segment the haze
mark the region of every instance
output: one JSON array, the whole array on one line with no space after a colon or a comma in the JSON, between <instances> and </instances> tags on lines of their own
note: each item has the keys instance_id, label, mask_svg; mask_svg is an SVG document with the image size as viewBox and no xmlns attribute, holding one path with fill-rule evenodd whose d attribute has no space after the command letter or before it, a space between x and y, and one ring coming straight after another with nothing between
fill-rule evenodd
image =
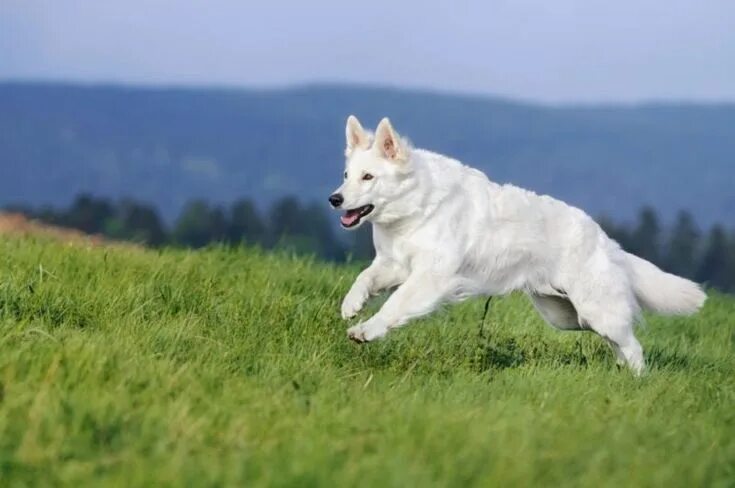
<instances>
[{"instance_id":1,"label":"haze","mask_svg":"<svg viewBox=\"0 0 735 488\"><path fill-rule=\"evenodd\" d=\"M735 2L724 0L701 1L591 1L587 0L462 2L336 1L300 2L279 0L270 2L142 0L92 2L85 0L3 0L0 4L0 79L59 80L142 84L276 86L321 82L338 82L426 88L435 90L489 94L542 102L634 102L644 100L734 101L735 89Z\"/></svg>"}]
</instances>

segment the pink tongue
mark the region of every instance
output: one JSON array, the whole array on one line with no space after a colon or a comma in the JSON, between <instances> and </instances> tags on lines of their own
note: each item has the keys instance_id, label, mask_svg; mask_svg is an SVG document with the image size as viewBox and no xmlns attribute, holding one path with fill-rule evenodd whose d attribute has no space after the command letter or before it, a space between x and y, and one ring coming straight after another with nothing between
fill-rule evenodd
<instances>
[{"instance_id":1,"label":"pink tongue","mask_svg":"<svg viewBox=\"0 0 735 488\"><path fill-rule=\"evenodd\" d=\"M340 218L342 225L347 226L352 225L359 217L359 213L357 212L348 212L343 215Z\"/></svg>"}]
</instances>

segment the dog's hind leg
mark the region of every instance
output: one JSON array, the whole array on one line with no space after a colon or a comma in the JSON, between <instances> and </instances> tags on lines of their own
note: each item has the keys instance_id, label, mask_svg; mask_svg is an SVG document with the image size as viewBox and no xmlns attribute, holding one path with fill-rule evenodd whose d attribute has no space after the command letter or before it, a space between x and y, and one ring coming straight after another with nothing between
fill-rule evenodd
<instances>
[{"instance_id":1,"label":"dog's hind leg","mask_svg":"<svg viewBox=\"0 0 735 488\"><path fill-rule=\"evenodd\" d=\"M634 333L633 326L637 311L628 300L611 300L601 304L581 303L576 307L584 323L608 342L616 354L618 362L623 362L637 375L641 375L645 367L642 348Z\"/></svg>"},{"instance_id":2,"label":"dog's hind leg","mask_svg":"<svg viewBox=\"0 0 735 488\"><path fill-rule=\"evenodd\" d=\"M554 327L563 330L578 330L582 329L576 309L570 300L561 296L534 294L529 295L535 307L546 321Z\"/></svg>"},{"instance_id":3,"label":"dog's hind leg","mask_svg":"<svg viewBox=\"0 0 735 488\"><path fill-rule=\"evenodd\" d=\"M632 316L625 312L618 316L608 317L594 312L582 319L571 301L563 297L534 294L530 296L536 308L548 323L559 329L566 330L581 330L590 329L602 336L611 347L616 356L617 364L629 366L637 375L643 371L644 365L642 349L633 332L632 323ZM628 309L628 305L622 304L618 309L624 311Z\"/></svg>"},{"instance_id":4,"label":"dog's hind leg","mask_svg":"<svg viewBox=\"0 0 735 488\"><path fill-rule=\"evenodd\" d=\"M623 355L622 351L618 345L610 339L604 338L609 345L616 356L616 364L619 366L626 366L627 362L624 355Z\"/></svg>"},{"instance_id":5,"label":"dog's hind leg","mask_svg":"<svg viewBox=\"0 0 735 488\"><path fill-rule=\"evenodd\" d=\"M617 330L613 335L604 337L613 344L613 348L615 349L619 359L623 359L630 369L637 375L641 375L645 368L645 364L642 347L635 336L632 329L631 323L626 330L622 329Z\"/></svg>"}]
</instances>

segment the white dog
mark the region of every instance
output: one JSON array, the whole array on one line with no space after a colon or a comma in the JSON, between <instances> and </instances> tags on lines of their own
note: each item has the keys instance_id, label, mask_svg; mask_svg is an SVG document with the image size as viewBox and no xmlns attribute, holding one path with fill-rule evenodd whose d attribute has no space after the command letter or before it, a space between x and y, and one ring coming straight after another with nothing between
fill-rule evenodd
<instances>
[{"instance_id":1,"label":"white dog","mask_svg":"<svg viewBox=\"0 0 735 488\"><path fill-rule=\"evenodd\" d=\"M627 364L637 374L644 369L643 351L632 330L641 308L664 314L692 314L701 307L707 297L697 284L661 270L652 263L623 251L587 214L560 201L512 186L493 183L481 172L442 155L413 148L396 133L386 117L379 124L374 135L364 130L354 115L349 117L346 126L346 167L343 184L328 198L333 207L345 209L340 221L344 228L355 229L365 221L372 222L376 258L357 278L341 305L341 314L346 319L356 316L370 296L390 287L398 287L374 316L348 330L349 339L365 343L385 336L388 331L435 310L441 303L459 301L475 295L503 295L515 290L524 290L546 321L561 330L593 330L613 347L619 363Z\"/></svg>"}]
</instances>

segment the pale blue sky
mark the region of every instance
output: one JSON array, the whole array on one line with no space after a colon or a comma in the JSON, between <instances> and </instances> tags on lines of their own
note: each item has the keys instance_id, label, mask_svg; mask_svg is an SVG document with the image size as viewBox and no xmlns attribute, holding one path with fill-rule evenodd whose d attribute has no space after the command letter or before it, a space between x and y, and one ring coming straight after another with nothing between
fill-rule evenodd
<instances>
[{"instance_id":1,"label":"pale blue sky","mask_svg":"<svg viewBox=\"0 0 735 488\"><path fill-rule=\"evenodd\" d=\"M0 79L53 79L133 83L258 86L287 85L324 81L372 83L499 95L546 102L640 101L654 99L735 100L735 0L509 0L478 2L333 1L119 0L0 0Z\"/></svg>"}]
</instances>

